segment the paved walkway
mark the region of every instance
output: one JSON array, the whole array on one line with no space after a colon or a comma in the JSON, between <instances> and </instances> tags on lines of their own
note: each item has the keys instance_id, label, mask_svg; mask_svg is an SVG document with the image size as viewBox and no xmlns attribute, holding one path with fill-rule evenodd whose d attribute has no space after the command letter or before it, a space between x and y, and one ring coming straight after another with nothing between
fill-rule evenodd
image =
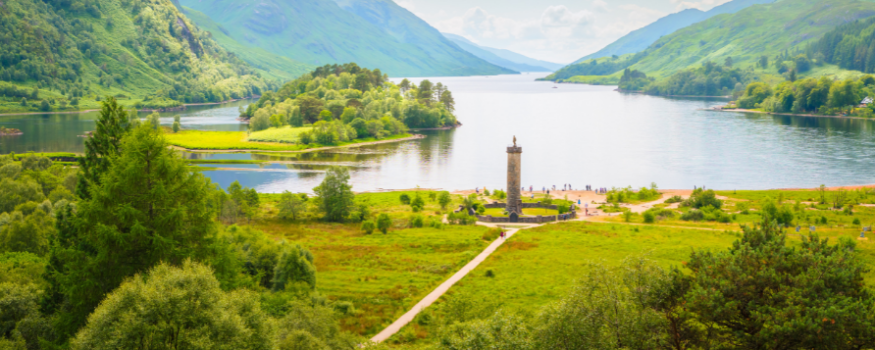
<instances>
[{"instance_id":1,"label":"paved walkway","mask_svg":"<svg viewBox=\"0 0 875 350\"><path fill-rule=\"evenodd\" d=\"M436 301L457 282L466 276L469 272L473 270L499 247L503 244L506 239L499 238L493 242L482 252L451 277L424 298L410 310L378 334L370 339L374 342L381 342L386 340L399 331L407 324L412 321L419 312L429 306ZM509 229L506 233L507 238L513 236L519 229Z\"/></svg>"}]
</instances>

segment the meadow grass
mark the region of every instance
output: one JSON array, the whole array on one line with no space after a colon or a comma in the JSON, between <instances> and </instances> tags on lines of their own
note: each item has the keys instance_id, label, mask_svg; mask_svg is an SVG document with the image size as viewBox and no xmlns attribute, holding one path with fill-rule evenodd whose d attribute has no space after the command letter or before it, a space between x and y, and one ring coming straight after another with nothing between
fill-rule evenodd
<instances>
[{"instance_id":1,"label":"meadow grass","mask_svg":"<svg viewBox=\"0 0 875 350\"><path fill-rule=\"evenodd\" d=\"M253 221L250 226L278 240L285 240L299 244L314 253L318 277L317 290L333 300L351 301L359 312L342 320L343 329L360 334L372 336L396 319L482 251L490 242L486 241L488 229L481 226L453 226L409 228L412 215L420 215L439 222L444 213L439 204L429 196L433 191L397 191L389 192L356 194L355 202L369 206L372 218L381 213L388 213L393 220L392 228L385 235L378 231L368 235L361 231L358 223L340 224L320 222L314 215L297 222L275 219L280 194L259 194L264 219ZM413 213L409 205L402 204L399 199L402 193L414 198L417 193L425 200L425 209L419 213ZM453 203L461 203L461 196L453 196Z\"/></svg>"},{"instance_id":2,"label":"meadow grass","mask_svg":"<svg viewBox=\"0 0 875 350\"><path fill-rule=\"evenodd\" d=\"M238 131L211 131L186 130L176 133L165 133L166 141L171 145L193 150L250 150L273 151L289 151L291 152L324 147L338 147L377 141L394 140L410 137L410 134L402 134L390 136L382 139L368 138L354 140L350 142L342 142L330 145L312 144L304 145L284 143L264 142L250 142L246 140L247 137L246 132Z\"/></svg>"},{"instance_id":3,"label":"meadow grass","mask_svg":"<svg viewBox=\"0 0 875 350\"><path fill-rule=\"evenodd\" d=\"M312 127L292 127L288 125L276 128L271 128L251 133L248 137L248 141L265 142L298 143L300 133L303 133L312 130Z\"/></svg>"},{"instance_id":4,"label":"meadow grass","mask_svg":"<svg viewBox=\"0 0 875 350\"><path fill-rule=\"evenodd\" d=\"M351 301L360 312L353 316L346 317L342 322L344 329L363 335L373 335L393 321L482 251L488 243L482 239L488 229L480 226L445 226L441 228L393 228L385 235L377 231L370 235L363 233L357 224L338 224L316 223L292 224L276 220L266 220L251 225L277 239L282 239L299 244L314 253L318 275L317 290L333 300Z\"/></svg>"},{"instance_id":5,"label":"meadow grass","mask_svg":"<svg viewBox=\"0 0 875 350\"><path fill-rule=\"evenodd\" d=\"M727 232L647 226L578 222L562 222L519 231L477 268L451 289L450 297L455 294L467 294L478 300L499 300L503 308L535 312L545 304L559 300L569 289L591 262L602 262L609 265L618 265L628 257L645 255L663 267L680 266L687 260L693 249L722 249L728 247L737 237L735 233ZM485 277L485 270L492 270L495 277Z\"/></svg>"}]
</instances>

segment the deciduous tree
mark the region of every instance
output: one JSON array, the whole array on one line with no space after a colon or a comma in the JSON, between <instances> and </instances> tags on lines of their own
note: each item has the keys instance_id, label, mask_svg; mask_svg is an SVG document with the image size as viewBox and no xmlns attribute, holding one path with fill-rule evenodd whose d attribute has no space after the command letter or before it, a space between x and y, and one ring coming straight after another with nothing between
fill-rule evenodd
<instances>
[{"instance_id":1,"label":"deciduous tree","mask_svg":"<svg viewBox=\"0 0 875 350\"><path fill-rule=\"evenodd\" d=\"M324 218L329 221L338 222L345 220L349 216L354 204L354 194L352 191L352 187L349 183L349 173L347 169L342 167L331 167L327 172L321 184L313 189L317 196L318 205L320 209L324 214Z\"/></svg>"}]
</instances>

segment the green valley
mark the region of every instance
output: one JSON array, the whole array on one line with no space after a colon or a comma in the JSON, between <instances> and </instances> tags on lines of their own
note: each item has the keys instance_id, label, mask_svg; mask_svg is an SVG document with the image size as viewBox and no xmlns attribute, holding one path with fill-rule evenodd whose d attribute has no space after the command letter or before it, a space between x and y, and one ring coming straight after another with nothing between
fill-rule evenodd
<instances>
[{"instance_id":1,"label":"green valley","mask_svg":"<svg viewBox=\"0 0 875 350\"><path fill-rule=\"evenodd\" d=\"M125 105L156 109L179 107L183 103L217 102L253 96L276 87L276 83L266 79L240 59L223 49L184 16L170 0L146 2L124 0L102 1L93 0L53 1L13 0L4 2L0 9L0 43L0 91L0 111L49 111L87 109L99 106L98 101L106 95L114 96Z\"/></svg>"}]
</instances>

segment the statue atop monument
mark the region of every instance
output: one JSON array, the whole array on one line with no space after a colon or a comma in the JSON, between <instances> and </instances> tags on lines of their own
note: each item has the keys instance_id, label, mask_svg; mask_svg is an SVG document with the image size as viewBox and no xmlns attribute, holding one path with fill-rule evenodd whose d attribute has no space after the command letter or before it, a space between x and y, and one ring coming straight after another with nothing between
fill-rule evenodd
<instances>
[{"instance_id":1,"label":"statue atop monument","mask_svg":"<svg viewBox=\"0 0 875 350\"><path fill-rule=\"evenodd\" d=\"M513 141L514 147L516 147L516 141L517 141L515 136L514 134Z\"/></svg>"}]
</instances>

